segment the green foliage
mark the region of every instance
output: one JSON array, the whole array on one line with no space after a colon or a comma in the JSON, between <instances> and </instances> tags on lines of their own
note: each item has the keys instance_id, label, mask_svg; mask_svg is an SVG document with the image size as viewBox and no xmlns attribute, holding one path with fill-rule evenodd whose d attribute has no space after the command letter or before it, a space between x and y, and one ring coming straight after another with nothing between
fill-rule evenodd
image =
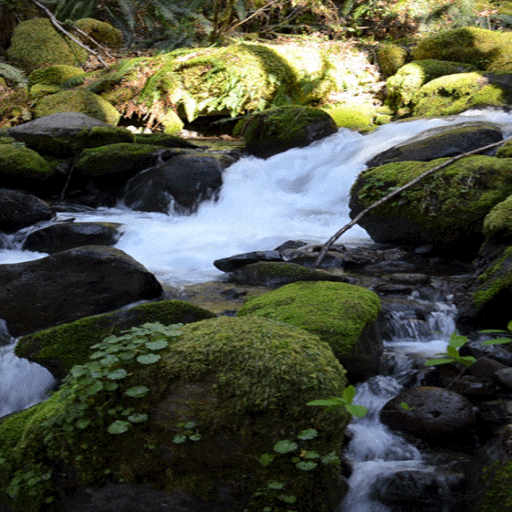
<instances>
[{"instance_id":1,"label":"green foliage","mask_svg":"<svg viewBox=\"0 0 512 512\"><path fill-rule=\"evenodd\" d=\"M316 429L308 428L300 432L294 440L286 439L278 441L273 447L273 453L263 453L258 460L263 468L268 468L272 465L275 474L280 474L283 470L288 471L290 467L301 472L307 472L312 471L322 466L339 466L341 462L337 454L333 452L322 455L309 446L320 435ZM297 502L297 497L287 489L287 484L282 481L270 480L265 487L259 489L254 493L251 511L259 508L263 511L274 512L282 511L297 512L293 510L289 510L288 506ZM276 467L280 470L275 471Z\"/></svg>"},{"instance_id":2,"label":"green foliage","mask_svg":"<svg viewBox=\"0 0 512 512\"><path fill-rule=\"evenodd\" d=\"M352 404L356 393L355 387L351 385L345 388L341 397L334 397L330 399L323 399L311 401L306 404L309 406L326 406L328 411L333 411L339 409L344 409L354 416L359 417L364 417L367 412L367 408L360 405Z\"/></svg>"},{"instance_id":3,"label":"green foliage","mask_svg":"<svg viewBox=\"0 0 512 512\"><path fill-rule=\"evenodd\" d=\"M28 80L24 71L18 68L4 62L0 62L0 77L4 78L8 82L6 83L11 83L14 87L19 88L26 89L28 86Z\"/></svg>"},{"instance_id":4,"label":"green foliage","mask_svg":"<svg viewBox=\"0 0 512 512\"><path fill-rule=\"evenodd\" d=\"M179 433L174 436L173 441L176 444L180 444L186 442L187 440L194 441L199 441L202 437L197 427L195 422L187 422L185 423L178 423L177 426Z\"/></svg>"}]
</instances>

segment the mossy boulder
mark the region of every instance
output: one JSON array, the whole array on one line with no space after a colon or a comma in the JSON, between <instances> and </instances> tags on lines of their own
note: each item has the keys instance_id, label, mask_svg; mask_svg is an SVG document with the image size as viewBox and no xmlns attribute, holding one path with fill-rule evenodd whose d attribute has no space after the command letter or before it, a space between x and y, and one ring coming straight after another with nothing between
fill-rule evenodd
<instances>
[{"instance_id":1,"label":"mossy boulder","mask_svg":"<svg viewBox=\"0 0 512 512\"><path fill-rule=\"evenodd\" d=\"M126 173L133 175L143 170L156 164L158 160L158 155L166 149L148 144L124 143L117 143L91 148L85 149L81 154L75 166L75 172L81 176L94 177L100 177L113 174Z\"/></svg>"},{"instance_id":2,"label":"mossy boulder","mask_svg":"<svg viewBox=\"0 0 512 512\"><path fill-rule=\"evenodd\" d=\"M512 156L512 141L508 141L498 148L498 149L495 156L499 158L511 158Z\"/></svg>"},{"instance_id":3,"label":"mossy boulder","mask_svg":"<svg viewBox=\"0 0 512 512\"><path fill-rule=\"evenodd\" d=\"M96 42L113 49L119 49L123 44L123 35L122 31L114 27L109 23L103 22L99 20L91 18L82 18L74 22L74 25L88 36L95 40ZM91 43L89 38L79 34L78 37L85 44L90 45Z\"/></svg>"},{"instance_id":4,"label":"mossy boulder","mask_svg":"<svg viewBox=\"0 0 512 512\"><path fill-rule=\"evenodd\" d=\"M319 108L329 114L335 122L337 127L341 127L365 132L374 127L374 119L376 115L376 109L372 104L368 103L352 101L354 102L336 103L332 103L324 105Z\"/></svg>"},{"instance_id":5,"label":"mossy boulder","mask_svg":"<svg viewBox=\"0 0 512 512\"><path fill-rule=\"evenodd\" d=\"M389 43L378 46L376 57L379 68L384 77L387 78L395 74L400 68L406 64L408 56L408 51L404 48L398 45Z\"/></svg>"},{"instance_id":6,"label":"mossy boulder","mask_svg":"<svg viewBox=\"0 0 512 512\"><path fill-rule=\"evenodd\" d=\"M485 216L483 227L483 234L488 237L494 237L498 236L503 237L508 237L512 235L512 196L510 196L500 203L499 203Z\"/></svg>"},{"instance_id":7,"label":"mossy boulder","mask_svg":"<svg viewBox=\"0 0 512 512\"><path fill-rule=\"evenodd\" d=\"M19 23L14 30L10 46L7 51L8 60L14 64L28 71L32 71L38 68L56 64L63 64L73 66L84 64L88 56L87 52L77 44L66 38L56 30L48 18L36 18Z\"/></svg>"},{"instance_id":8,"label":"mossy boulder","mask_svg":"<svg viewBox=\"0 0 512 512\"><path fill-rule=\"evenodd\" d=\"M454 115L474 107L506 107L512 104L512 74L500 75L486 75L476 72L445 76L432 80L426 84L416 93L412 110L413 115L422 117L429 116L435 116Z\"/></svg>"},{"instance_id":9,"label":"mossy boulder","mask_svg":"<svg viewBox=\"0 0 512 512\"><path fill-rule=\"evenodd\" d=\"M335 122L329 114L317 108L296 106L289 106L270 109L253 115L242 121L235 134L245 137L245 148L252 155L263 158L267 158L273 155L295 147L304 147L315 141L336 133L337 129Z\"/></svg>"},{"instance_id":10,"label":"mossy boulder","mask_svg":"<svg viewBox=\"0 0 512 512\"><path fill-rule=\"evenodd\" d=\"M457 62L449 62L432 59L425 59L412 62L403 66L394 74L388 78L386 85L386 93L385 104L395 111L400 111L400 109L409 108L414 102L415 96L422 86L432 80L443 76L463 73L474 70L474 66Z\"/></svg>"},{"instance_id":11,"label":"mossy boulder","mask_svg":"<svg viewBox=\"0 0 512 512\"><path fill-rule=\"evenodd\" d=\"M473 258L484 239L482 232L484 218L496 205L507 198L512 192L511 160L478 155L462 159L422 180L416 185L363 217L359 223L376 242L403 244L416 247L431 243L436 251L469 260ZM387 194L395 187L404 185L424 172L446 161L446 159L438 159L428 162L407 162L392 163L369 169L361 173L352 187L350 205L352 218L364 209Z\"/></svg>"},{"instance_id":12,"label":"mossy boulder","mask_svg":"<svg viewBox=\"0 0 512 512\"><path fill-rule=\"evenodd\" d=\"M422 40L413 51L413 60L432 59L468 63L483 71L500 73L512 71L512 34L508 32L501 32L472 27L462 28L444 31Z\"/></svg>"},{"instance_id":13,"label":"mossy boulder","mask_svg":"<svg viewBox=\"0 0 512 512\"><path fill-rule=\"evenodd\" d=\"M46 402L8 418L0 424L0 455L4 460L0 477L0 495L15 512L37 512L45 500L58 496L58 492L69 494L71 485L100 485L108 481L143 482L166 492L181 490L223 507L222 493L235 497L235 508L255 511L279 501L278 495L295 496L295 510L327 512L335 508L343 495L339 469L324 459L309 471L299 470L289 455L307 463L306 449L333 458L340 448L348 416L345 411L326 412L324 408L304 405L310 400L327 396L340 396L345 386L345 372L328 346L317 337L301 329L262 318L233 318L221 317L188 324L179 331L173 325L147 324L118 339L111 337L96 345L89 363L75 367L61 388ZM318 433L311 441L296 439L301 430L314 428ZM73 478L62 480L59 468L64 465ZM282 454L273 448L277 442L288 440ZM281 482L284 486L276 493L268 485L273 481Z\"/></svg>"},{"instance_id":14,"label":"mossy boulder","mask_svg":"<svg viewBox=\"0 0 512 512\"><path fill-rule=\"evenodd\" d=\"M17 143L0 145L0 174L2 186L6 188L18 188L30 190L36 189L41 186L41 182L50 179L55 173L55 169L44 158L34 151Z\"/></svg>"},{"instance_id":15,"label":"mossy boulder","mask_svg":"<svg viewBox=\"0 0 512 512\"><path fill-rule=\"evenodd\" d=\"M115 125L119 122L120 116L119 112L107 101L100 96L86 90L67 90L46 96L37 101L34 112L36 118L38 118L64 112L77 112L99 120L111 125Z\"/></svg>"},{"instance_id":16,"label":"mossy boulder","mask_svg":"<svg viewBox=\"0 0 512 512\"><path fill-rule=\"evenodd\" d=\"M30 86L39 85L51 86L52 85L59 85L68 80L84 74L84 71L80 68L73 66L61 64L59 64L37 69L29 75L29 82Z\"/></svg>"},{"instance_id":17,"label":"mossy boulder","mask_svg":"<svg viewBox=\"0 0 512 512\"><path fill-rule=\"evenodd\" d=\"M143 304L124 310L83 318L74 322L64 324L29 335L21 337L16 345L15 352L18 357L25 358L46 368L58 379L63 379L73 366L84 364L88 361L91 351L91 346L99 342L108 335L119 335L122 331L147 323L159 322L165 325L189 323L215 317L213 313L192 304L177 300L171 300Z\"/></svg>"},{"instance_id":18,"label":"mossy boulder","mask_svg":"<svg viewBox=\"0 0 512 512\"><path fill-rule=\"evenodd\" d=\"M350 379L355 379L377 373L382 345L374 324L381 309L380 300L376 294L364 288L349 284L323 281L292 283L247 301L238 312L237 316L256 316L268 318L295 325L317 335L330 346L347 371Z\"/></svg>"}]
</instances>

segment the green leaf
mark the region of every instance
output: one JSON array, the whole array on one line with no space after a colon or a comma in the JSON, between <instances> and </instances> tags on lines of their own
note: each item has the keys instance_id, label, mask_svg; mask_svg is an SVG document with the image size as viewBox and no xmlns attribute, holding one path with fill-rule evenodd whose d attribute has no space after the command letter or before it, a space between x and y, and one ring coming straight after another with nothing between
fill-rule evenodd
<instances>
[{"instance_id":1,"label":"green leaf","mask_svg":"<svg viewBox=\"0 0 512 512\"><path fill-rule=\"evenodd\" d=\"M314 462L309 460L307 461L304 460L294 465L299 469L303 471L310 471L314 469L318 466L318 462Z\"/></svg>"},{"instance_id":2,"label":"green leaf","mask_svg":"<svg viewBox=\"0 0 512 512\"><path fill-rule=\"evenodd\" d=\"M143 413L136 413L136 414L129 415L127 419L132 423L141 423L147 420L149 416L147 414Z\"/></svg>"},{"instance_id":3,"label":"green leaf","mask_svg":"<svg viewBox=\"0 0 512 512\"><path fill-rule=\"evenodd\" d=\"M201 434L197 433L193 434L188 437L191 441L198 441L202 438Z\"/></svg>"},{"instance_id":4,"label":"green leaf","mask_svg":"<svg viewBox=\"0 0 512 512\"><path fill-rule=\"evenodd\" d=\"M96 394L103 390L103 383L100 381L95 381L86 391L89 396Z\"/></svg>"},{"instance_id":5,"label":"green leaf","mask_svg":"<svg viewBox=\"0 0 512 512\"><path fill-rule=\"evenodd\" d=\"M280 490L284 488L285 487L285 483L280 482L276 481L272 481L266 486L271 489Z\"/></svg>"},{"instance_id":6,"label":"green leaf","mask_svg":"<svg viewBox=\"0 0 512 512\"><path fill-rule=\"evenodd\" d=\"M326 455L321 458L321 462L324 464L329 465L340 465L341 461L337 454L333 451Z\"/></svg>"},{"instance_id":7,"label":"green leaf","mask_svg":"<svg viewBox=\"0 0 512 512\"><path fill-rule=\"evenodd\" d=\"M109 381L111 382L106 382L104 385L105 390L108 391L114 391L119 387L119 383L118 383L114 381Z\"/></svg>"},{"instance_id":8,"label":"green leaf","mask_svg":"<svg viewBox=\"0 0 512 512\"><path fill-rule=\"evenodd\" d=\"M88 419L82 419L78 421L77 420L76 427L80 429L85 429L90 424L90 420Z\"/></svg>"},{"instance_id":9,"label":"green leaf","mask_svg":"<svg viewBox=\"0 0 512 512\"><path fill-rule=\"evenodd\" d=\"M135 386L126 390L124 394L131 397L138 398L146 396L148 394L150 390L148 387L144 386Z\"/></svg>"},{"instance_id":10,"label":"green leaf","mask_svg":"<svg viewBox=\"0 0 512 512\"><path fill-rule=\"evenodd\" d=\"M125 378L128 374L128 372L124 369L120 368L112 372L107 375L107 378L111 380L121 380Z\"/></svg>"},{"instance_id":11,"label":"green leaf","mask_svg":"<svg viewBox=\"0 0 512 512\"><path fill-rule=\"evenodd\" d=\"M186 441L187 439L187 437L185 435L181 434L177 434L173 439L173 443L178 444L180 444Z\"/></svg>"},{"instance_id":12,"label":"green leaf","mask_svg":"<svg viewBox=\"0 0 512 512\"><path fill-rule=\"evenodd\" d=\"M452 346L448 346L447 348L447 352L449 356L455 359L457 359L459 358L459 354L457 349Z\"/></svg>"},{"instance_id":13,"label":"green leaf","mask_svg":"<svg viewBox=\"0 0 512 512\"><path fill-rule=\"evenodd\" d=\"M161 359L161 356L156 354L145 354L141 355L138 355L136 359L138 363L145 364L151 364L155 363Z\"/></svg>"},{"instance_id":14,"label":"green leaf","mask_svg":"<svg viewBox=\"0 0 512 512\"><path fill-rule=\"evenodd\" d=\"M304 455L304 458L307 459L315 459L320 458L320 454L316 453L318 452L310 451L306 451Z\"/></svg>"},{"instance_id":15,"label":"green leaf","mask_svg":"<svg viewBox=\"0 0 512 512\"><path fill-rule=\"evenodd\" d=\"M187 422L182 425L183 428L188 429L194 429L192 428L196 427L196 423L194 422Z\"/></svg>"},{"instance_id":16,"label":"green leaf","mask_svg":"<svg viewBox=\"0 0 512 512\"><path fill-rule=\"evenodd\" d=\"M339 407L344 405L345 404L345 400L335 397L336 398L314 400L307 403L306 405L311 406L322 406L333 407L331 406Z\"/></svg>"},{"instance_id":17,"label":"green leaf","mask_svg":"<svg viewBox=\"0 0 512 512\"><path fill-rule=\"evenodd\" d=\"M410 406L409 404L405 402L401 402L400 406L405 410L408 411L414 410L414 407Z\"/></svg>"},{"instance_id":18,"label":"green leaf","mask_svg":"<svg viewBox=\"0 0 512 512\"><path fill-rule=\"evenodd\" d=\"M498 339L489 340L482 342L482 346L495 345L511 343L512 341L512 339L510 338L496 338Z\"/></svg>"},{"instance_id":19,"label":"green leaf","mask_svg":"<svg viewBox=\"0 0 512 512\"><path fill-rule=\"evenodd\" d=\"M110 366L114 364L119 361L119 358L113 355L109 354L102 359L100 361L101 364L105 366Z\"/></svg>"},{"instance_id":20,"label":"green leaf","mask_svg":"<svg viewBox=\"0 0 512 512\"><path fill-rule=\"evenodd\" d=\"M294 495L288 495L280 494L278 497L278 499L287 503L295 503L297 499L296 498Z\"/></svg>"},{"instance_id":21,"label":"green leaf","mask_svg":"<svg viewBox=\"0 0 512 512\"><path fill-rule=\"evenodd\" d=\"M346 405L346 410L351 414L356 417L360 417L358 418L364 417L367 413L367 408L363 406L353 404L350 404Z\"/></svg>"},{"instance_id":22,"label":"green leaf","mask_svg":"<svg viewBox=\"0 0 512 512\"><path fill-rule=\"evenodd\" d=\"M458 348L462 347L464 345L468 342L468 338L466 336L458 335L455 333L453 333L450 338L449 341L449 347Z\"/></svg>"},{"instance_id":23,"label":"green leaf","mask_svg":"<svg viewBox=\"0 0 512 512\"><path fill-rule=\"evenodd\" d=\"M292 441L288 440L282 440L275 444L273 449L277 452L283 454L289 453L294 451L298 448L298 444Z\"/></svg>"},{"instance_id":24,"label":"green leaf","mask_svg":"<svg viewBox=\"0 0 512 512\"><path fill-rule=\"evenodd\" d=\"M353 400L355 396L356 392L356 390L354 386L350 385L351 386L346 387L342 395L346 402L350 404Z\"/></svg>"},{"instance_id":25,"label":"green leaf","mask_svg":"<svg viewBox=\"0 0 512 512\"><path fill-rule=\"evenodd\" d=\"M73 377L77 378L87 374L90 370L86 366L78 365L77 365L72 368L71 368L70 372Z\"/></svg>"},{"instance_id":26,"label":"green leaf","mask_svg":"<svg viewBox=\"0 0 512 512\"><path fill-rule=\"evenodd\" d=\"M431 359L427 360L424 364L424 366L432 366L450 363L454 363L452 358L439 358L437 359Z\"/></svg>"},{"instance_id":27,"label":"green leaf","mask_svg":"<svg viewBox=\"0 0 512 512\"><path fill-rule=\"evenodd\" d=\"M169 343L168 341L161 339L163 340L159 340L145 343L145 347L146 347L151 350L161 350L167 347L168 347Z\"/></svg>"},{"instance_id":28,"label":"green leaf","mask_svg":"<svg viewBox=\"0 0 512 512\"><path fill-rule=\"evenodd\" d=\"M476 360L473 356L466 356L464 357L459 357L457 361L461 364L467 367L472 367Z\"/></svg>"},{"instance_id":29,"label":"green leaf","mask_svg":"<svg viewBox=\"0 0 512 512\"><path fill-rule=\"evenodd\" d=\"M317 430L313 428L309 428L309 429L302 430L298 435L298 439L305 440L310 440L315 438L319 435Z\"/></svg>"},{"instance_id":30,"label":"green leaf","mask_svg":"<svg viewBox=\"0 0 512 512\"><path fill-rule=\"evenodd\" d=\"M127 432L130 428L130 423L126 421L118 420L117 420L111 424L108 428L108 432L111 434L121 434Z\"/></svg>"},{"instance_id":31,"label":"green leaf","mask_svg":"<svg viewBox=\"0 0 512 512\"><path fill-rule=\"evenodd\" d=\"M262 466L267 467L274 461L276 455L268 453L265 453L261 455L258 460Z\"/></svg>"}]
</instances>

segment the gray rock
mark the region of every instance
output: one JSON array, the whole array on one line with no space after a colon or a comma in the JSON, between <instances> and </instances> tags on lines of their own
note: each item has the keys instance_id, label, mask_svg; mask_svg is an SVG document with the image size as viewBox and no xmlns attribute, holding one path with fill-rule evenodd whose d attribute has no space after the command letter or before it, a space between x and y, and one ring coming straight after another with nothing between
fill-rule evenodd
<instances>
[{"instance_id":1,"label":"gray rock","mask_svg":"<svg viewBox=\"0 0 512 512\"><path fill-rule=\"evenodd\" d=\"M256 251L252 252L240 254L229 257L216 260L212 263L215 267L224 272L231 272L243 266L261 261L269 262L283 261L280 252L276 251Z\"/></svg>"},{"instance_id":2,"label":"gray rock","mask_svg":"<svg viewBox=\"0 0 512 512\"><path fill-rule=\"evenodd\" d=\"M18 191L6 189L0 189L0 231L7 233L12 233L42 221L50 220L56 215L50 205L34 196Z\"/></svg>"},{"instance_id":3,"label":"gray rock","mask_svg":"<svg viewBox=\"0 0 512 512\"><path fill-rule=\"evenodd\" d=\"M0 317L6 320L9 330L13 336L28 334L40 329L76 320L80 318L110 311L136 301L158 298L162 292L161 286L154 276L142 265L122 251L117 249L97 246L90 246L66 251L40 259L23 263L0 265Z\"/></svg>"},{"instance_id":4,"label":"gray rock","mask_svg":"<svg viewBox=\"0 0 512 512\"><path fill-rule=\"evenodd\" d=\"M381 421L392 429L404 431L423 439L442 439L446 442L449 437L467 430L475 424L476 417L473 405L468 399L457 393L441 388L424 386L402 392L396 397L388 402L381 411ZM410 408L405 409L401 406L404 401Z\"/></svg>"},{"instance_id":5,"label":"gray rock","mask_svg":"<svg viewBox=\"0 0 512 512\"><path fill-rule=\"evenodd\" d=\"M120 237L119 228L122 225L118 223L70 222L63 222L54 224L44 228L31 232L27 237L23 245L23 250L27 250L53 254L52 253L65 251L74 248L89 245L100 245L111 246L115 244Z\"/></svg>"},{"instance_id":6,"label":"gray rock","mask_svg":"<svg viewBox=\"0 0 512 512\"><path fill-rule=\"evenodd\" d=\"M504 385L509 388L512 388L512 368L508 367L507 368L503 368L496 371L495 375L498 381Z\"/></svg>"},{"instance_id":7,"label":"gray rock","mask_svg":"<svg viewBox=\"0 0 512 512\"><path fill-rule=\"evenodd\" d=\"M499 126L486 122L468 122L453 126L442 127L429 130L416 137L389 149L377 155L367 162L368 167L376 167L387 163L405 161L430 161L438 158L451 157L502 140L503 136Z\"/></svg>"}]
</instances>

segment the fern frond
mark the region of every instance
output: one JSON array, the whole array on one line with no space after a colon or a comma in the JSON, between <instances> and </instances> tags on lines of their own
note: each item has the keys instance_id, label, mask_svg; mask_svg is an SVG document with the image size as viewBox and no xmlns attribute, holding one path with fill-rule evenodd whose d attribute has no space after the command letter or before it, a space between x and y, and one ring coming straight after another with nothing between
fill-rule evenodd
<instances>
[{"instance_id":1,"label":"fern frond","mask_svg":"<svg viewBox=\"0 0 512 512\"><path fill-rule=\"evenodd\" d=\"M26 75L24 71L18 68L0 61L0 76L4 78L8 82L12 82L15 87L26 88L28 87L28 80Z\"/></svg>"}]
</instances>

